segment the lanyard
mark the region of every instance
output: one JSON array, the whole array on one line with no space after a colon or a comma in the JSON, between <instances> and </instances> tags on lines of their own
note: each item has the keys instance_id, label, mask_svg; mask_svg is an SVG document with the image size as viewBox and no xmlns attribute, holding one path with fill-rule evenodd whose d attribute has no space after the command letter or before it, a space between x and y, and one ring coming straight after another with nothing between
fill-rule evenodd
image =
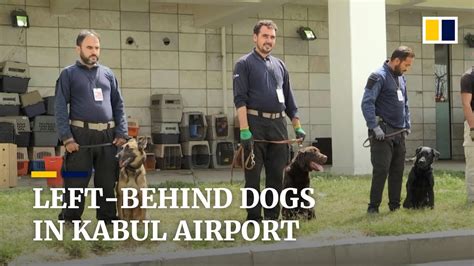
<instances>
[{"instance_id":1,"label":"lanyard","mask_svg":"<svg viewBox=\"0 0 474 266\"><path fill-rule=\"evenodd\" d=\"M277 87L281 87L281 84L279 83L275 73L275 69L273 63L269 57L268 60L265 60L265 63L267 67L267 69L270 75L276 84Z\"/></svg>"},{"instance_id":2,"label":"lanyard","mask_svg":"<svg viewBox=\"0 0 474 266\"><path fill-rule=\"evenodd\" d=\"M96 88L97 86L97 82L99 78L99 73L100 69L98 66L97 69L96 73L94 77L91 77L90 72L93 69L87 69L85 72L85 74L88 80L89 80L92 87L92 88Z\"/></svg>"},{"instance_id":3,"label":"lanyard","mask_svg":"<svg viewBox=\"0 0 474 266\"><path fill-rule=\"evenodd\" d=\"M397 90L401 90L400 83L400 81L399 76L397 76L397 80L395 80L395 79L392 74L393 73L389 73L390 76L395 83L397 87Z\"/></svg>"}]
</instances>

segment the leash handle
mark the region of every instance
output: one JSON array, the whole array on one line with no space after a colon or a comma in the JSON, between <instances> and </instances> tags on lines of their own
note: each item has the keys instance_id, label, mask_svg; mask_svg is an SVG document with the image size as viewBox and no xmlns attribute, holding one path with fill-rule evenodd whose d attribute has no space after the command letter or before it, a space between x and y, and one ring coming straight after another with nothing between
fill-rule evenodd
<instances>
[{"instance_id":1,"label":"leash handle","mask_svg":"<svg viewBox=\"0 0 474 266\"><path fill-rule=\"evenodd\" d=\"M239 145L238 149L235 151L231 166L231 174L230 183L232 186L233 182L233 171L235 167L238 160L240 160L240 163L243 169L249 170L253 169L256 163L255 160L255 156L253 148L251 145L251 149L248 157L245 160L245 151L242 145Z\"/></svg>"},{"instance_id":2,"label":"leash handle","mask_svg":"<svg viewBox=\"0 0 474 266\"><path fill-rule=\"evenodd\" d=\"M104 147L114 145L111 143L104 143L100 144L86 145L79 145L79 148L87 148L85 149L89 148Z\"/></svg>"},{"instance_id":3,"label":"leash handle","mask_svg":"<svg viewBox=\"0 0 474 266\"><path fill-rule=\"evenodd\" d=\"M85 145L79 145L79 148L83 148L85 149L99 147L104 147L113 145L113 143L101 143L103 144ZM67 161L68 153L69 153L66 149L65 151L62 157L63 157L63 159L62 170L67 171Z\"/></svg>"},{"instance_id":4,"label":"leash handle","mask_svg":"<svg viewBox=\"0 0 474 266\"><path fill-rule=\"evenodd\" d=\"M245 169L249 170L253 169L256 163L255 162L255 156L253 148L253 146L251 146L251 150L249 155L245 161L245 164L244 162L243 167L245 167ZM243 154L242 158L242 160L243 160L245 156ZM244 154L246 153L242 153Z\"/></svg>"},{"instance_id":5,"label":"leash handle","mask_svg":"<svg viewBox=\"0 0 474 266\"><path fill-rule=\"evenodd\" d=\"M252 144L251 149L248 157L245 160L245 153L242 145L239 145L239 146L234 155L234 157L231 166L231 174L230 183L232 186L233 182L233 168L234 170L236 164L236 160L240 160L241 162L242 168L245 170L250 170L254 168L256 163L255 160L255 156L253 146ZM297 138L299 139L291 139L275 141L263 140L254 139L254 142L266 143L279 144L292 144L297 142L301 144L303 140L302 138ZM236 158L236 157L240 155L240 158Z\"/></svg>"},{"instance_id":6,"label":"leash handle","mask_svg":"<svg viewBox=\"0 0 474 266\"><path fill-rule=\"evenodd\" d=\"M400 129L402 130L399 130L395 132L385 135L385 138L391 137L399 134L403 132L407 132L409 130L405 129ZM371 138L373 138L373 136L368 137L363 143L362 145L365 149L366 148L370 147L370 143L371 142L369 142ZM369 143L369 144L366 144L368 141Z\"/></svg>"}]
</instances>

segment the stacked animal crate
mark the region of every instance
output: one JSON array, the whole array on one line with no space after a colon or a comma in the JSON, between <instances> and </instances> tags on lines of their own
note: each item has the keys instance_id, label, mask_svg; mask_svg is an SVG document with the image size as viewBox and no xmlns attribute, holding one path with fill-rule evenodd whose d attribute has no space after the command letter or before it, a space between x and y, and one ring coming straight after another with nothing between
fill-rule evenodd
<instances>
[{"instance_id":1,"label":"stacked animal crate","mask_svg":"<svg viewBox=\"0 0 474 266\"><path fill-rule=\"evenodd\" d=\"M8 93L24 93L27 91L28 85L30 79L29 72L29 68L28 64L19 62L11 61L5 61L0 63L0 91Z\"/></svg>"},{"instance_id":2,"label":"stacked animal crate","mask_svg":"<svg viewBox=\"0 0 474 266\"><path fill-rule=\"evenodd\" d=\"M210 154L209 143L205 140L207 129L207 123L204 114L201 112L193 111L195 112L184 112L179 126L180 130L180 140L183 153L183 160L182 167L186 169L197 168L208 168L210 164Z\"/></svg>"},{"instance_id":3,"label":"stacked animal crate","mask_svg":"<svg viewBox=\"0 0 474 266\"><path fill-rule=\"evenodd\" d=\"M229 126L228 119L227 115L223 114L216 114L212 115L206 115L207 127L207 140L209 141L210 153L211 153L210 166L212 168L226 168L230 167L232 162L234 151L234 147L233 143L229 138Z\"/></svg>"},{"instance_id":4,"label":"stacked animal crate","mask_svg":"<svg viewBox=\"0 0 474 266\"><path fill-rule=\"evenodd\" d=\"M15 93L9 93L1 92L0 95L0 114L3 116L18 116L20 113L20 105L19 94Z\"/></svg>"},{"instance_id":5,"label":"stacked animal crate","mask_svg":"<svg viewBox=\"0 0 474 266\"><path fill-rule=\"evenodd\" d=\"M4 126L0 127L0 131L8 130L8 128L13 129L14 134L13 138L13 142L9 143L14 143L19 147L28 147L30 142L31 129L30 124L28 117L20 116L6 116L4 117L0 117L0 122L8 123L12 124L6 127ZM4 140L1 136L0 138L0 142L10 142L8 141L1 141ZM0 135L4 135L1 132Z\"/></svg>"},{"instance_id":6,"label":"stacked animal crate","mask_svg":"<svg viewBox=\"0 0 474 266\"><path fill-rule=\"evenodd\" d=\"M17 132L17 127L16 120L12 119L4 118L0 118L0 143L15 143L15 139Z\"/></svg>"},{"instance_id":7,"label":"stacked animal crate","mask_svg":"<svg viewBox=\"0 0 474 266\"><path fill-rule=\"evenodd\" d=\"M25 63L16 62L12 61L5 61L0 63L0 116L20 116L20 94L23 94L27 92L29 79L29 66Z\"/></svg>"},{"instance_id":8,"label":"stacked animal crate","mask_svg":"<svg viewBox=\"0 0 474 266\"><path fill-rule=\"evenodd\" d=\"M38 91L33 91L28 93L22 94L20 96L22 107L22 109L26 116L30 118L32 118L36 116L41 115L46 113L46 111L43 99Z\"/></svg>"},{"instance_id":9,"label":"stacked animal crate","mask_svg":"<svg viewBox=\"0 0 474 266\"><path fill-rule=\"evenodd\" d=\"M29 79L29 69L27 64L10 61L7 61L0 63L0 116L20 116L20 93L26 93ZM16 120L4 117L0 123L0 143L15 143L15 139L18 132Z\"/></svg>"},{"instance_id":10,"label":"stacked animal crate","mask_svg":"<svg viewBox=\"0 0 474 266\"><path fill-rule=\"evenodd\" d=\"M48 157L55 156L56 152L55 150L58 142L58 138L55 117L53 116L40 115L35 117L33 120L32 144L35 146L30 146L29 151L31 155L30 168L34 171L40 171L45 170L45 166L43 157Z\"/></svg>"},{"instance_id":11,"label":"stacked animal crate","mask_svg":"<svg viewBox=\"0 0 474 266\"><path fill-rule=\"evenodd\" d=\"M28 153L27 148L23 147L18 147L17 150L17 175L20 176L25 176L28 174L29 164L29 157Z\"/></svg>"},{"instance_id":12,"label":"stacked animal crate","mask_svg":"<svg viewBox=\"0 0 474 266\"><path fill-rule=\"evenodd\" d=\"M30 128L28 118L23 117L19 117L20 113L20 94L26 93L28 87L28 83L30 79L29 72L29 68L27 64L13 61L5 61L0 63L0 117L0 144L0 161L2 161L0 168L0 187L14 187L17 183L17 175L25 173L25 166L27 173L28 163L28 156L21 161L17 160L17 146L26 147L29 143ZM20 151L24 152L24 148Z\"/></svg>"},{"instance_id":13,"label":"stacked animal crate","mask_svg":"<svg viewBox=\"0 0 474 266\"><path fill-rule=\"evenodd\" d=\"M180 133L178 124L181 120L183 108L181 96L180 94L156 94L151 96L151 105L150 110L152 126L151 130L153 145L153 153L156 158L156 167L163 170L176 169L181 169L181 162L182 152L179 140Z\"/></svg>"},{"instance_id":14,"label":"stacked animal crate","mask_svg":"<svg viewBox=\"0 0 474 266\"><path fill-rule=\"evenodd\" d=\"M28 165L28 158L23 149L19 149L18 166L18 173L24 175L26 165L32 170L44 170L44 163L42 160L43 155L54 156L54 149L58 143L58 139L54 114L54 96L43 98L39 92L35 90L28 92L28 85L30 78L28 64L24 63L10 61L0 62L0 124L0 142L13 143L22 148L28 148L29 156L31 160Z\"/></svg>"}]
</instances>

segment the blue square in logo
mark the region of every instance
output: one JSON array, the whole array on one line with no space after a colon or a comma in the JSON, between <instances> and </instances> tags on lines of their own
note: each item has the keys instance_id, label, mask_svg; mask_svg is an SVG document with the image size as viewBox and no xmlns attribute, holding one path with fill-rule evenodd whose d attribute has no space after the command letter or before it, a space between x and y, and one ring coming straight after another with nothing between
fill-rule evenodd
<instances>
[{"instance_id":1,"label":"blue square in logo","mask_svg":"<svg viewBox=\"0 0 474 266\"><path fill-rule=\"evenodd\" d=\"M454 41L455 39L455 21L453 20L442 20L442 41Z\"/></svg>"}]
</instances>

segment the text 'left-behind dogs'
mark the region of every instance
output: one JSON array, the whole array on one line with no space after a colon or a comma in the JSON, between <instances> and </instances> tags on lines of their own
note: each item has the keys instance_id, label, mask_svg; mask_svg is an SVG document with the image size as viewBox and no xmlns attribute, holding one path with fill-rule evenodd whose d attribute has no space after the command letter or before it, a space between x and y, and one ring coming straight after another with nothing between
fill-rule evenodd
<instances>
[{"instance_id":1,"label":"text 'left-behind dogs'","mask_svg":"<svg viewBox=\"0 0 474 266\"><path fill-rule=\"evenodd\" d=\"M123 145L117 155L119 162L120 172L116 189L118 217L121 219L129 221L132 220L137 220L142 221L146 219L146 209L138 207L131 209L126 209L122 208L123 204L123 193L122 189L127 188L135 188L138 192L138 201L142 200L140 188L147 188L146 171L144 165L146 158L145 148L147 144L146 138L139 138L138 142L133 138ZM142 206L142 202L139 202L138 206Z\"/></svg>"}]
</instances>

